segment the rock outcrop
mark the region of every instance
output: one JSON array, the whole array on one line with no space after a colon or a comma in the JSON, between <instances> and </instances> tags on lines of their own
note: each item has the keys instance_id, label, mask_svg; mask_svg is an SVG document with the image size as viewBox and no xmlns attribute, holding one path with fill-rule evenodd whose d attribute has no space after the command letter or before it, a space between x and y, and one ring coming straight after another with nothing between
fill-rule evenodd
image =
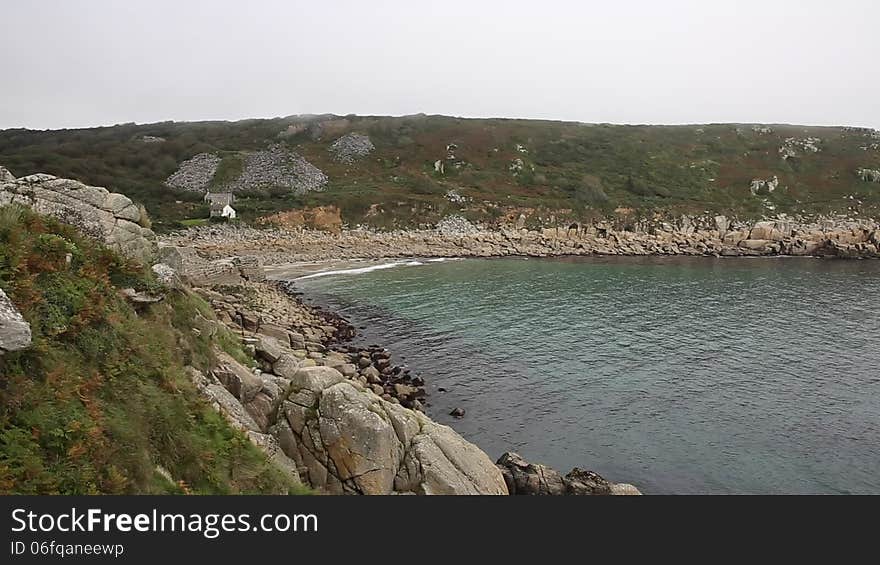
<instances>
[{"instance_id":1,"label":"rock outcrop","mask_svg":"<svg viewBox=\"0 0 880 565\"><path fill-rule=\"evenodd\" d=\"M575 468L563 477L557 471L544 465L531 463L522 458L518 453L508 452L500 457L497 463L503 474L510 495L620 495L641 494L636 487L628 484L616 484L608 481L596 473Z\"/></svg>"},{"instance_id":2,"label":"rock outcrop","mask_svg":"<svg viewBox=\"0 0 880 565\"><path fill-rule=\"evenodd\" d=\"M29 346L32 338L30 326L17 309L2 289L0 289L0 356L4 353L23 349Z\"/></svg>"},{"instance_id":3,"label":"rock outcrop","mask_svg":"<svg viewBox=\"0 0 880 565\"><path fill-rule=\"evenodd\" d=\"M302 367L293 374L289 384L289 395L283 400L273 429L284 452L303 468L310 484L333 493L382 494L402 493L425 494L508 494L500 471L492 465L486 454L462 438L450 428L436 423L423 414L384 400L356 381L347 380L338 370L326 367Z\"/></svg>"},{"instance_id":4,"label":"rock outcrop","mask_svg":"<svg viewBox=\"0 0 880 565\"><path fill-rule=\"evenodd\" d=\"M156 237L152 231L140 225L145 222L144 212L125 195L110 192L104 188L86 185L76 180L60 178L46 174L34 174L16 179L5 173L6 181L0 181L0 206L12 203L17 203L31 207L38 213L54 217L79 229L83 234L96 239L123 255L144 263L150 262L156 253Z\"/></svg>"}]
</instances>

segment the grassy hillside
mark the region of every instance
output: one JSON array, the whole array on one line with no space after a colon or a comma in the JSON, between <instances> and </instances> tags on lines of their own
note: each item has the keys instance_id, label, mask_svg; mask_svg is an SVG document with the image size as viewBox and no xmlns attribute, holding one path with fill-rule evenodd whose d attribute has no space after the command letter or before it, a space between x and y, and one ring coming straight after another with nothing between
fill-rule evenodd
<instances>
[{"instance_id":1,"label":"grassy hillside","mask_svg":"<svg viewBox=\"0 0 880 565\"><path fill-rule=\"evenodd\" d=\"M183 369L186 363L206 370L214 363L211 339L192 331L197 313L213 319L211 308L191 294L160 288L148 272L127 262L73 230L13 205L0 208L0 284L32 326L33 344L29 349L0 356L0 494L179 493L286 492L294 488L241 433L234 430L200 398ZM137 313L119 294L120 288L166 292L166 300ZM235 339L227 333L219 342L233 353L242 354Z\"/></svg>"},{"instance_id":2,"label":"grassy hillside","mask_svg":"<svg viewBox=\"0 0 880 565\"><path fill-rule=\"evenodd\" d=\"M300 206L337 205L348 224L369 223L379 227L409 226L433 222L451 211L488 222L519 208L540 209L561 218L584 218L613 214L616 209L629 208L640 214L713 211L751 218L774 212L876 214L880 206L880 185L860 180L855 171L860 168L880 169L880 138L871 130L778 125L624 126L522 120L468 119L422 115L407 117L295 117L234 122L168 123L57 131L8 130L0 132L0 162L18 176L38 171L71 177L120 191L146 204L160 230L181 226L180 221L208 215L199 194L171 190L162 184L183 161L199 153L214 153L222 160L211 184L217 188L241 175L247 153L283 142L329 176L326 191L297 197L278 187L266 187L242 194L237 207L245 220ZM369 135L376 151L351 165L335 162L327 147L348 131ZM749 190L752 179L770 179L777 175L780 187L770 193L754 194ZM454 203L444 196L452 189L468 200ZM164 142L144 143L144 135L165 138ZM792 148L794 155L784 160L780 148ZM803 144L815 137L816 153ZM434 170L437 159L444 163L442 174Z\"/></svg>"}]
</instances>

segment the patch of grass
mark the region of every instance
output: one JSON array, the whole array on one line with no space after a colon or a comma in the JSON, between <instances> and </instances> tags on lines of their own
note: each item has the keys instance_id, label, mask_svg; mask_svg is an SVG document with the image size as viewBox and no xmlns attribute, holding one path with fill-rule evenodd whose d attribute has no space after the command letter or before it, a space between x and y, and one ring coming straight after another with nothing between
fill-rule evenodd
<instances>
[{"instance_id":1,"label":"patch of grass","mask_svg":"<svg viewBox=\"0 0 880 565\"><path fill-rule=\"evenodd\" d=\"M211 187L216 188L220 188L234 181L240 177L244 170L245 161L243 156L238 153L228 153L223 156L211 181Z\"/></svg>"},{"instance_id":2,"label":"patch of grass","mask_svg":"<svg viewBox=\"0 0 880 565\"><path fill-rule=\"evenodd\" d=\"M179 225L186 228L190 227L201 226L210 224L210 218L195 218L191 219L178 220Z\"/></svg>"}]
</instances>

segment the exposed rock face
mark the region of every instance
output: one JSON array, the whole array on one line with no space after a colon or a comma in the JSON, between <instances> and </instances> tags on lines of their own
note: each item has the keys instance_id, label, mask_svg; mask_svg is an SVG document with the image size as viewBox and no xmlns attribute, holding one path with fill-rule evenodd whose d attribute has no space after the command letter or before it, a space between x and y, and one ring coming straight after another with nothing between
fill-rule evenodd
<instances>
[{"instance_id":1,"label":"exposed rock face","mask_svg":"<svg viewBox=\"0 0 880 565\"><path fill-rule=\"evenodd\" d=\"M0 289L0 355L6 352L20 350L29 346L31 342L31 330L29 325L2 289Z\"/></svg>"},{"instance_id":2,"label":"exposed rock face","mask_svg":"<svg viewBox=\"0 0 880 565\"><path fill-rule=\"evenodd\" d=\"M245 160L244 170L239 178L225 185L222 189L237 192L276 187L287 188L294 194L302 194L312 191L322 191L329 180L324 173L301 156L279 144L272 146L265 150L248 154Z\"/></svg>"},{"instance_id":3,"label":"exposed rock face","mask_svg":"<svg viewBox=\"0 0 880 565\"><path fill-rule=\"evenodd\" d=\"M19 203L33 208L37 213L52 216L79 229L83 234L98 240L123 255L145 263L152 259L156 251L156 237L152 231L139 225L143 220L139 207L124 195L110 192L104 188L89 186L75 180L59 178L45 174L36 174L0 183L0 205Z\"/></svg>"},{"instance_id":4,"label":"exposed rock face","mask_svg":"<svg viewBox=\"0 0 880 565\"><path fill-rule=\"evenodd\" d=\"M351 164L364 157L370 154L375 148L369 137L365 135L354 133L349 133L336 140L328 149L337 161L347 164Z\"/></svg>"},{"instance_id":5,"label":"exposed rock face","mask_svg":"<svg viewBox=\"0 0 880 565\"><path fill-rule=\"evenodd\" d=\"M282 404L275 429L284 452L307 470L306 476L311 484L336 493L387 494L395 493L438 494L508 494L500 472L483 452L462 438L450 428L437 424L422 414L384 400L356 381L349 381L338 371L329 367L304 367L297 370L290 382L290 394Z\"/></svg>"},{"instance_id":6,"label":"exposed rock face","mask_svg":"<svg viewBox=\"0 0 880 565\"><path fill-rule=\"evenodd\" d=\"M196 155L180 164L178 170L170 176L165 182L167 186L183 190L198 192L204 192L208 187L221 161L217 155L205 153L201 153Z\"/></svg>"},{"instance_id":7,"label":"exposed rock face","mask_svg":"<svg viewBox=\"0 0 880 565\"><path fill-rule=\"evenodd\" d=\"M556 471L544 465L530 463L517 454L510 451L501 456L497 463L502 472L510 494L515 495L602 495L625 494L641 494L634 486L626 484L613 484L594 472L576 468L563 477Z\"/></svg>"}]
</instances>

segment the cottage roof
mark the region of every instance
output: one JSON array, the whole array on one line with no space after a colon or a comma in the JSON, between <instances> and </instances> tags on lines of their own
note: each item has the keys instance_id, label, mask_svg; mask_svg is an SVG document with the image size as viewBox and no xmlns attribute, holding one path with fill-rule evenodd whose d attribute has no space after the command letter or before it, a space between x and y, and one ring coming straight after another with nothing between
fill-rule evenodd
<instances>
[{"instance_id":1,"label":"cottage roof","mask_svg":"<svg viewBox=\"0 0 880 565\"><path fill-rule=\"evenodd\" d=\"M228 192L214 193L208 192L205 197L211 204L220 204L222 208L222 206L234 202L234 195Z\"/></svg>"}]
</instances>

